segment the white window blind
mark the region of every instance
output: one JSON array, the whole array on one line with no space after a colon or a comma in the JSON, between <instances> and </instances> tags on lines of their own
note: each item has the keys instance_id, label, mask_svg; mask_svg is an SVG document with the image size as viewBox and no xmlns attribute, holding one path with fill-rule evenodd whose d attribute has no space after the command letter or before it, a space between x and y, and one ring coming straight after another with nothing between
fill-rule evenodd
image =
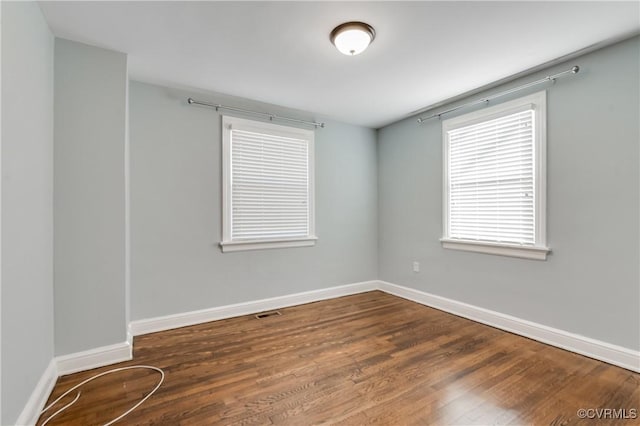
<instances>
[{"instance_id":1,"label":"white window blind","mask_svg":"<svg viewBox=\"0 0 640 426\"><path fill-rule=\"evenodd\" d=\"M225 116L223 120L223 239L221 244L223 251L228 251L305 246L313 245L316 239L314 225L314 176L313 151L314 135L313 131L268 123Z\"/></svg>"},{"instance_id":2,"label":"white window blind","mask_svg":"<svg viewBox=\"0 0 640 426\"><path fill-rule=\"evenodd\" d=\"M545 233L546 171L546 92L539 92L525 97L443 121L444 162L443 215L443 247L455 249L543 260L548 252Z\"/></svg>"},{"instance_id":3,"label":"white window blind","mask_svg":"<svg viewBox=\"0 0 640 426\"><path fill-rule=\"evenodd\" d=\"M231 160L232 180L231 203L232 211L231 240L303 237L309 235L309 188L308 142L305 140L232 129L231 134Z\"/></svg>"},{"instance_id":4,"label":"white window blind","mask_svg":"<svg viewBox=\"0 0 640 426\"><path fill-rule=\"evenodd\" d=\"M449 228L449 237L454 238L512 243L533 246L535 242L534 155L534 114L532 108L524 111L449 131Z\"/></svg>"}]
</instances>

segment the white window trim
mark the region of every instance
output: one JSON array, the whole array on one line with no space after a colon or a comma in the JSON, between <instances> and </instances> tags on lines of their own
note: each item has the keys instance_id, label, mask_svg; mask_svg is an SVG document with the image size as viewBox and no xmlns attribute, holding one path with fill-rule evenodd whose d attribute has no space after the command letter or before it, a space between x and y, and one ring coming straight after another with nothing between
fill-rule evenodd
<instances>
[{"instance_id":1,"label":"white window trim","mask_svg":"<svg viewBox=\"0 0 640 426\"><path fill-rule=\"evenodd\" d=\"M234 241L221 242L220 244L223 252L229 252L251 250L267 249L280 248L297 247L312 246L316 243L317 237L313 237L284 240L285 239L275 240L277 239L269 240L256 240Z\"/></svg>"},{"instance_id":2,"label":"white window trim","mask_svg":"<svg viewBox=\"0 0 640 426\"><path fill-rule=\"evenodd\" d=\"M314 132L310 130L245 119L229 116L222 116L222 217L223 221L222 228L222 240L219 244L223 252L311 246L315 245L317 238L315 234L315 173L314 150ZM301 138L308 140L309 146L309 236L300 238L281 238L250 240L231 240L232 205L231 201L231 134L230 129L233 127L260 133L268 132L287 137Z\"/></svg>"},{"instance_id":3,"label":"white window trim","mask_svg":"<svg viewBox=\"0 0 640 426\"><path fill-rule=\"evenodd\" d=\"M546 247L510 245L505 244L456 239L447 239L440 239L443 248L465 251L514 257L537 260L545 260L550 249Z\"/></svg>"},{"instance_id":4,"label":"white window trim","mask_svg":"<svg viewBox=\"0 0 640 426\"><path fill-rule=\"evenodd\" d=\"M443 155L443 236L440 240L443 248L482 253L539 260L545 260L550 250L546 242L546 97L546 91L541 91L494 106L445 120L442 125ZM449 238L448 233L449 192L448 165L449 150L448 131L508 114L529 105L533 105L536 112L535 117L534 165L535 173L534 179L535 213L535 246L530 246Z\"/></svg>"}]
</instances>

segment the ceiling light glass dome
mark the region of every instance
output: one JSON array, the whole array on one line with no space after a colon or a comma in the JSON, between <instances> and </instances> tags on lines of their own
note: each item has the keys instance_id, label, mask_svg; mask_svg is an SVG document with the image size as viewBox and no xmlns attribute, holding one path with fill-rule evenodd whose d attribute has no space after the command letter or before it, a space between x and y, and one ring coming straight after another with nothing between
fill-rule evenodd
<instances>
[{"instance_id":1,"label":"ceiling light glass dome","mask_svg":"<svg viewBox=\"0 0 640 426\"><path fill-rule=\"evenodd\" d=\"M363 52L375 38L375 30L369 25L362 22L347 22L336 27L331 33L330 37L331 41L341 53L350 56L354 56Z\"/></svg>"}]
</instances>

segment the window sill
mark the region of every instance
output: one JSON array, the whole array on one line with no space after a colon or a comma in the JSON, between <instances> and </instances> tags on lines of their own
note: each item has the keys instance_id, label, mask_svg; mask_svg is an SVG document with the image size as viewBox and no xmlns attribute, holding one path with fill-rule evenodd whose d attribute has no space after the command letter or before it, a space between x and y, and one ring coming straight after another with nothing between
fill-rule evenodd
<instances>
[{"instance_id":1,"label":"window sill","mask_svg":"<svg viewBox=\"0 0 640 426\"><path fill-rule=\"evenodd\" d=\"M547 255L551 250L546 247L539 247L523 246L484 242L465 240L457 240L441 238L442 248L490 254L537 260L546 260Z\"/></svg>"},{"instance_id":2,"label":"window sill","mask_svg":"<svg viewBox=\"0 0 640 426\"><path fill-rule=\"evenodd\" d=\"M318 237L313 236L309 237L283 240L257 240L235 241L224 241L219 243L223 252L245 251L250 250L275 249L280 248L302 247L315 245L317 238Z\"/></svg>"}]
</instances>

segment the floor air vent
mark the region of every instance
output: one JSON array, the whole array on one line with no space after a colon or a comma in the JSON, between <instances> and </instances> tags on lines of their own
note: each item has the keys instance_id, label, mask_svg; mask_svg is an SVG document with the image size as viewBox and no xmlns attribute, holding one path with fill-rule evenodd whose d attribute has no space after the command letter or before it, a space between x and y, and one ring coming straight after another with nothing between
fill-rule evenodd
<instances>
[{"instance_id":1,"label":"floor air vent","mask_svg":"<svg viewBox=\"0 0 640 426\"><path fill-rule=\"evenodd\" d=\"M266 312L260 313L255 315L256 318L259 319L265 318L273 316L279 316L282 314L278 311L268 311L270 312Z\"/></svg>"}]
</instances>

